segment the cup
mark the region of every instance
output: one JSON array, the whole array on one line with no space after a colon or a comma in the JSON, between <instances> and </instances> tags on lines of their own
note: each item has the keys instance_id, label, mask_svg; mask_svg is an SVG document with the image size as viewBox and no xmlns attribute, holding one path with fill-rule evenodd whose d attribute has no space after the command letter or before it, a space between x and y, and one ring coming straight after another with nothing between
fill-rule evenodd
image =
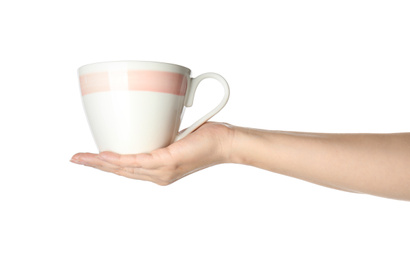
<instances>
[{"instance_id":1,"label":"cup","mask_svg":"<svg viewBox=\"0 0 410 260\"><path fill-rule=\"evenodd\" d=\"M194 78L190 76L191 70L185 67L169 63L142 61L116 61L95 63L79 67L78 72L83 104L90 128L95 141L100 152L105 151L110 151L121 154L147 153L159 148L167 146L174 142L183 138L192 132L220 111L228 101L230 92L228 84L223 77L215 73L206 73ZM224 90L224 95L219 105L202 117L180 134L178 134L185 107L192 107L194 96L199 83L206 78L213 78L220 82Z\"/></svg>"}]
</instances>

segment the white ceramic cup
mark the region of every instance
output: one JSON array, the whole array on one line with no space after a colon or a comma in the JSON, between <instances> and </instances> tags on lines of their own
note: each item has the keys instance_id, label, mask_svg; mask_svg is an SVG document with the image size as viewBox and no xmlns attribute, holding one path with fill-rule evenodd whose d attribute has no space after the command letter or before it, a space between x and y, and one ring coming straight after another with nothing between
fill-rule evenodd
<instances>
[{"instance_id":1,"label":"white ceramic cup","mask_svg":"<svg viewBox=\"0 0 410 260\"><path fill-rule=\"evenodd\" d=\"M208 120L222 109L228 101L230 92L228 84L222 76L214 73L206 73L194 78L190 78L191 70L185 67L166 63L142 61L118 61L114 62L103 62L86 65L78 69L82 99L87 118L95 141L100 152L105 151L110 151L122 154L146 153L168 145L186 136ZM182 133L178 135L179 129L183 114L184 108L192 106L195 93L199 83L206 78L213 78L220 82L224 90L224 95L219 105L189 127Z\"/></svg>"}]
</instances>

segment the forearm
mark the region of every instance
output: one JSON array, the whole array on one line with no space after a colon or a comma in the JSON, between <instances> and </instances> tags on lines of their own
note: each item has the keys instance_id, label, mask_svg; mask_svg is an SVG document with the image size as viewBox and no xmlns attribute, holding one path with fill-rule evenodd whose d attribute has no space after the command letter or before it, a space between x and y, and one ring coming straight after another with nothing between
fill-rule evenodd
<instances>
[{"instance_id":1,"label":"forearm","mask_svg":"<svg viewBox=\"0 0 410 260\"><path fill-rule=\"evenodd\" d=\"M410 133L394 134L335 134L303 133L261 130L237 127L233 127L234 134L230 158L231 162L249 165L297 178L321 185L349 191L365 193L398 199L410 200Z\"/></svg>"}]
</instances>

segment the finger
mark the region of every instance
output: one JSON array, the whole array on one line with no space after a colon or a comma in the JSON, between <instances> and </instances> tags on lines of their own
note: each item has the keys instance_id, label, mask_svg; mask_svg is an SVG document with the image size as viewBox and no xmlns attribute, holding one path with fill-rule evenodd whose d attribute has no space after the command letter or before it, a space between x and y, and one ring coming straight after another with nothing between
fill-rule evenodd
<instances>
[{"instance_id":1,"label":"finger","mask_svg":"<svg viewBox=\"0 0 410 260\"><path fill-rule=\"evenodd\" d=\"M128 178L139 180L148 181L155 183L159 185L164 185L169 184L162 180L155 175L153 171L148 169L140 168L123 167L100 159L99 155L90 153L80 153L73 156L71 161L75 163L81 164L90 167L106 172L114 173L114 174Z\"/></svg>"},{"instance_id":2,"label":"finger","mask_svg":"<svg viewBox=\"0 0 410 260\"><path fill-rule=\"evenodd\" d=\"M111 164L98 158L98 154L86 153L79 153L75 155L72 157L71 162L88 166L95 167L99 166L103 167L112 168L118 168L118 166Z\"/></svg>"},{"instance_id":3,"label":"finger","mask_svg":"<svg viewBox=\"0 0 410 260\"><path fill-rule=\"evenodd\" d=\"M120 165L111 163L104 160L101 160L99 154L85 153L81 153L74 155L72 161L76 163L91 167L105 171L123 175L127 175L127 177L133 177L130 175L145 176L150 176L151 171L143 168L135 167L124 167Z\"/></svg>"},{"instance_id":4,"label":"finger","mask_svg":"<svg viewBox=\"0 0 410 260\"><path fill-rule=\"evenodd\" d=\"M98 155L98 158L108 163L122 167L142 168L147 169L152 169L157 168L162 164L157 161L152 154L147 153L132 155L121 155L116 153L110 152L103 152Z\"/></svg>"},{"instance_id":5,"label":"finger","mask_svg":"<svg viewBox=\"0 0 410 260\"><path fill-rule=\"evenodd\" d=\"M102 171L107 172L113 173L117 175L132 179L141 180L145 181L156 182L156 180L150 176L145 174L137 173L130 171L130 169L128 168L116 168L118 169L109 168L101 166L96 166L92 168L94 168Z\"/></svg>"},{"instance_id":6,"label":"finger","mask_svg":"<svg viewBox=\"0 0 410 260\"><path fill-rule=\"evenodd\" d=\"M93 160L97 155L98 154L86 153L77 153L72 157L70 161L74 163L81 164L86 164L88 162Z\"/></svg>"},{"instance_id":7,"label":"finger","mask_svg":"<svg viewBox=\"0 0 410 260\"><path fill-rule=\"evenodd\" d=\"M114 164L100 159L100 156L96 154L86 153L82 153L74 155L72 161L77 163L94 168L99 170L116 174L125 177L133 179L148 181L155 183L159 185L168 185L170 182L161 178L163 172L152 169L147 169L140 167L123 167L117 164Z\"/></svg>"}]
</instances>

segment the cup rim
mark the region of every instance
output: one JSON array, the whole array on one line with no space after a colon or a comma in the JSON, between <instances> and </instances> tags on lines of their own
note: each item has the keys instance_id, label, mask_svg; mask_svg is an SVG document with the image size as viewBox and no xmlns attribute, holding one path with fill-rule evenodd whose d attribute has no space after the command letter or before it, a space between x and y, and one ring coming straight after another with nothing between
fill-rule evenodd
<instances>
[{"instance_id":1,"label":"cup rim","mask_svg":"<svg viewBox=\"0 0 410 260\"><path fill-rule=\"evenodd\" d=\"M172 72L183 74L186 74L190 75L191 71L189 68L176 64L164 62L151 61L131 60L120 60L118 61L108 61L96 62L83 65L79 67L77 71L79 75L91 73L101 71L113 70L124 69L139 69L156 70Z\"/></svg>"}]
</instances>

